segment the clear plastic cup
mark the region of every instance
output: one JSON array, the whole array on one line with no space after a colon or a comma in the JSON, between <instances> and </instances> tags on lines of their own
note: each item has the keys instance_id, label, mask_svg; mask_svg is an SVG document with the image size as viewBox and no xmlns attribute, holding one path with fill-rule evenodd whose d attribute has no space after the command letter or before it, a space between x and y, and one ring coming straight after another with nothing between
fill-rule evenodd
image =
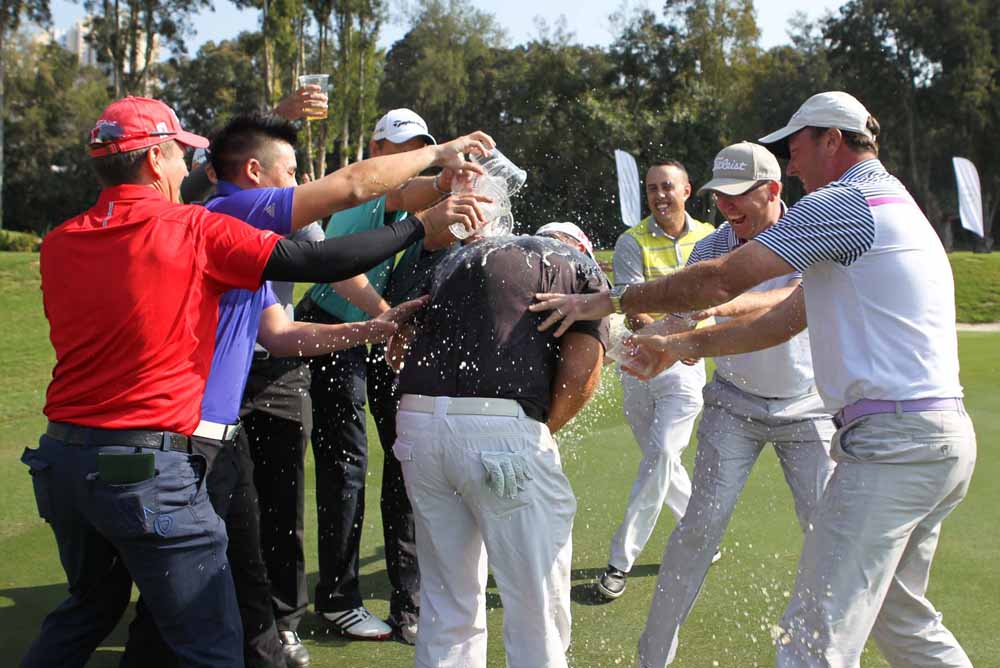
<instances>
[{"instance_id":1,"label":"clear plastic cup","mask_svg":"<svg viewBox=\"0 0 1000 668\"><path fill-rule=\"evenodd\" d=\"M298 76L298 88L310 85L315 85L320 87L323 93L328 93L329 85L329 74L307 74ZM325 119L328 117L328 105L318 106L310 106L305 112L305 118L308 120Z\"/></svg>"},{"instance_id":2,"label":"clear plastic cup","mask_svg":"<svg viewBox=\"0 0 1000 668\"><path fill-rule=\"evenodd\" d=\"M471 159L481 165L486 173L492 176L500 178L506 182L508 195L512 195L526 183L527 177L527 172L519 167L511 161L498 149L494 148L492 152L485 156L478 153L471 154Z\"/></svg>"},{"instance_id":3,"label":"clear plastic cup","mask_svg":"<svg viewBox=\"0 0 1000 668\"><path fill-rule=\"evenodd\" d=\"M481 175L471 179L460 180L453 192L457 194L470 193L480 194L492 198L494 202L480 202L479 204L487 223L475 231L483 236L499 236L510 232L513 227L513 221L509 196L506 183L502 178L488 175ZM448 228L457 239L466 239L473 233L460 223L454 223ZM506 228L506 232L501 231Z\"/></svg>"}]
</instances>

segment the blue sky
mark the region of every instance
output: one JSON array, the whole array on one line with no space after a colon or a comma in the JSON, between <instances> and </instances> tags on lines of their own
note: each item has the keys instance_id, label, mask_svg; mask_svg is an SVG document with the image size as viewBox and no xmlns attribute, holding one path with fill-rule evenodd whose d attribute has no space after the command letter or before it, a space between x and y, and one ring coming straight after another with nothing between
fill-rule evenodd
<instances>
[{"instance_id":1,"label":"blue sky","mask_svg":"<svg viewBox=\"0 0 1000 668\"><path fill-rule=\"evenodd\" d=\"M607 16L623 5L610 2L581 2L577 0L547 0L543 3L533 0L472 0L474 5L495 15L500 23L507 31L512 43L522 43L537 34L535 20L538 16L553 26L560 16L565 16L569 30L576 35L577 41L587 44L607 45L613 36ZM194 22L197 33L188 40L189 51L193 53L206 41L230 38L242 31L256 29L260 12L236 9L228 0L216 0L214 12L207 11L197 16ZM755 0L758 22L762 30L762 45L766 48L789 41L786 34L787 21L798 7L786 0ZM82 4L61 0L52 0L53 20L55 28L63 30L84 14ZM393 12L398 18L384 27L381 42L387 47L403 35L406 29L405 3L400 0L391 0ZM815 0L807 4L806 14L812 19L841 5L842 1ZM660 2L643 2L634 0L626 3L629 8L660 8Z\"/></svg>"}]
</instances>

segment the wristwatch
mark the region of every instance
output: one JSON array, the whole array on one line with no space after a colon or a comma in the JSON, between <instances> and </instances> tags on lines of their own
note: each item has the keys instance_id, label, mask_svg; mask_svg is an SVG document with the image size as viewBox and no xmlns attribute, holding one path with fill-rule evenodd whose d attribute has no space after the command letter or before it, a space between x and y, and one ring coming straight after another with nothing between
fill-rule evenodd
<instances>
[{"instance_id":1,"label":"wristwatch","mask_svg":"<svg viewBox=\"0 0 1000 668\"><path fill-rule=\"evenodd\" d=\"M451 190L447 191L443 190L440 186L440 181L441 173L438 173L433 180L433 186L436 191L440 194L444 196L448 196L452 194Z\"/></svg>"},{"instance_id":2,"label":"wristwatch","mask_svg":"<svg viewBox=\"0 0 1000 668\"><path fill-rule=\"evenodd\" d=\"M623 312L621 305L621 301L630 285L622 285L611 288L609 293L612 306L615 314L622 314Z\"/></svg>"}]
</instances>

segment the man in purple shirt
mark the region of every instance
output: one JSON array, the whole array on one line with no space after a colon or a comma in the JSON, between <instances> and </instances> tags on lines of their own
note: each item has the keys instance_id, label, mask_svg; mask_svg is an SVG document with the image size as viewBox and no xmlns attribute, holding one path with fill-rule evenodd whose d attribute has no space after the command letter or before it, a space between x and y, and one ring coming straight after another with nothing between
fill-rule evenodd
<instances>
[{"instance_id":1,"label":"man in purple shirt","mask_svg":"<svg viewBox=\"0 0 1000 668\"><path fill-rule=\"evenodd\" d=\"M299 642L283 643L275 624L266 569L261 553L258 504L248 443L239 426L239 408L257 340L278 356L315 355L385 339L423 303L419 300L403 304L371 321L344 325L290 322L267 282L256 291L230 290L220 301L215 351L202 405L202 420L192 439L209 464L207 487L214 509L225 521L229 540L228 555L243 624L245 661L248 668L284 668L290 648L297 665L308 665L308 656ZM254 226L286 235L310 223L313 215L325 216L352 203L350 196L339 197L309 189L305 204L297 200L303 192L295 184L295 129L290 123L274 116L236 117L216 135L212 147L214 171L218 177L217 196L205 203L207 209L239 218ZM166 650L140 598L122 665L173 666L176 659ZM456 221L473 227L482 220L474 196L444 202L418 216L428 230L440 232ZM363 233L342 238L343 244L379 244L379 254L390 257L407 245L398 238ZM334 173L315 183L330 182L328 190L335 191L338 179L350 181L350 175ZM387 173L377 187L389 189L400 185ZM412 176L424 169L418 162L409 170ZM329 210L321 210L324 200Z\"/></svg>"}]
</instances>

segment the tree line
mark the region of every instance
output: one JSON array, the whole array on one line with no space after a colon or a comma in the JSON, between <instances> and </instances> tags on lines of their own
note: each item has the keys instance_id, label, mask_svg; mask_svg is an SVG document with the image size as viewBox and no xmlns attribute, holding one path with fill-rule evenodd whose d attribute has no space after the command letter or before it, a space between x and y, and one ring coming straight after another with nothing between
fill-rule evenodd
<instances>
[{"instance_id":1,"label":"tree line","mask_svg":"<svg viewBox=\"0 0 1000 668\"><path fill-rule=\"evenodd\" d=\"M782 127L804 98L821 90L844 89L860 98L882 123L881 154L889 169L902 178L942 235L958 206L951 156L969 157L980 169L987 226L1000 211L1000 152L993 150L1000 130L1000 0L851 0L817 21L798 14L789 24L789 43L763 50L753 0L667 0L658 10L622 11L607 17L615 37L608 47L582 46L563 23L538 23L535 38L513 46L497 19L466 0L420 0L411 10L406 34L386 50L377 45L388 11L388 0L237 0L240 7L260 14L260 28L229 40L207 42L192 56L183 44L192 15L209 0L84 0L95 21L89 38L104 67L82 67L69 52L26 36L19 19L48 20L47 0L3 0L2 50L4 138L3 227L43 232L89 205L97 193L82 143L103 105L125 93L163 97L193 131L207 133L237 112L269 108L294 88L298 73L330 72L332 88L329 120L304 126L300 166L314 175L362 158L374 122L384 110L405 105L423 115L435 136L446 138L480 127L493 135L504 152L529 172L529 183L514 203L521 232L553 219L580 222L603 245L611 244L621 230L613 152L617 147L635 154L640 166L671 157L685 162L694 185L709 178L712 157L722 146ZM171 58L155 63L136 55L154 36L171 49ZM692 214L711 217L710 201L691 198ZM790 201L803 194L792 178L785 187Z\"/></svg>"}]
</instances>

